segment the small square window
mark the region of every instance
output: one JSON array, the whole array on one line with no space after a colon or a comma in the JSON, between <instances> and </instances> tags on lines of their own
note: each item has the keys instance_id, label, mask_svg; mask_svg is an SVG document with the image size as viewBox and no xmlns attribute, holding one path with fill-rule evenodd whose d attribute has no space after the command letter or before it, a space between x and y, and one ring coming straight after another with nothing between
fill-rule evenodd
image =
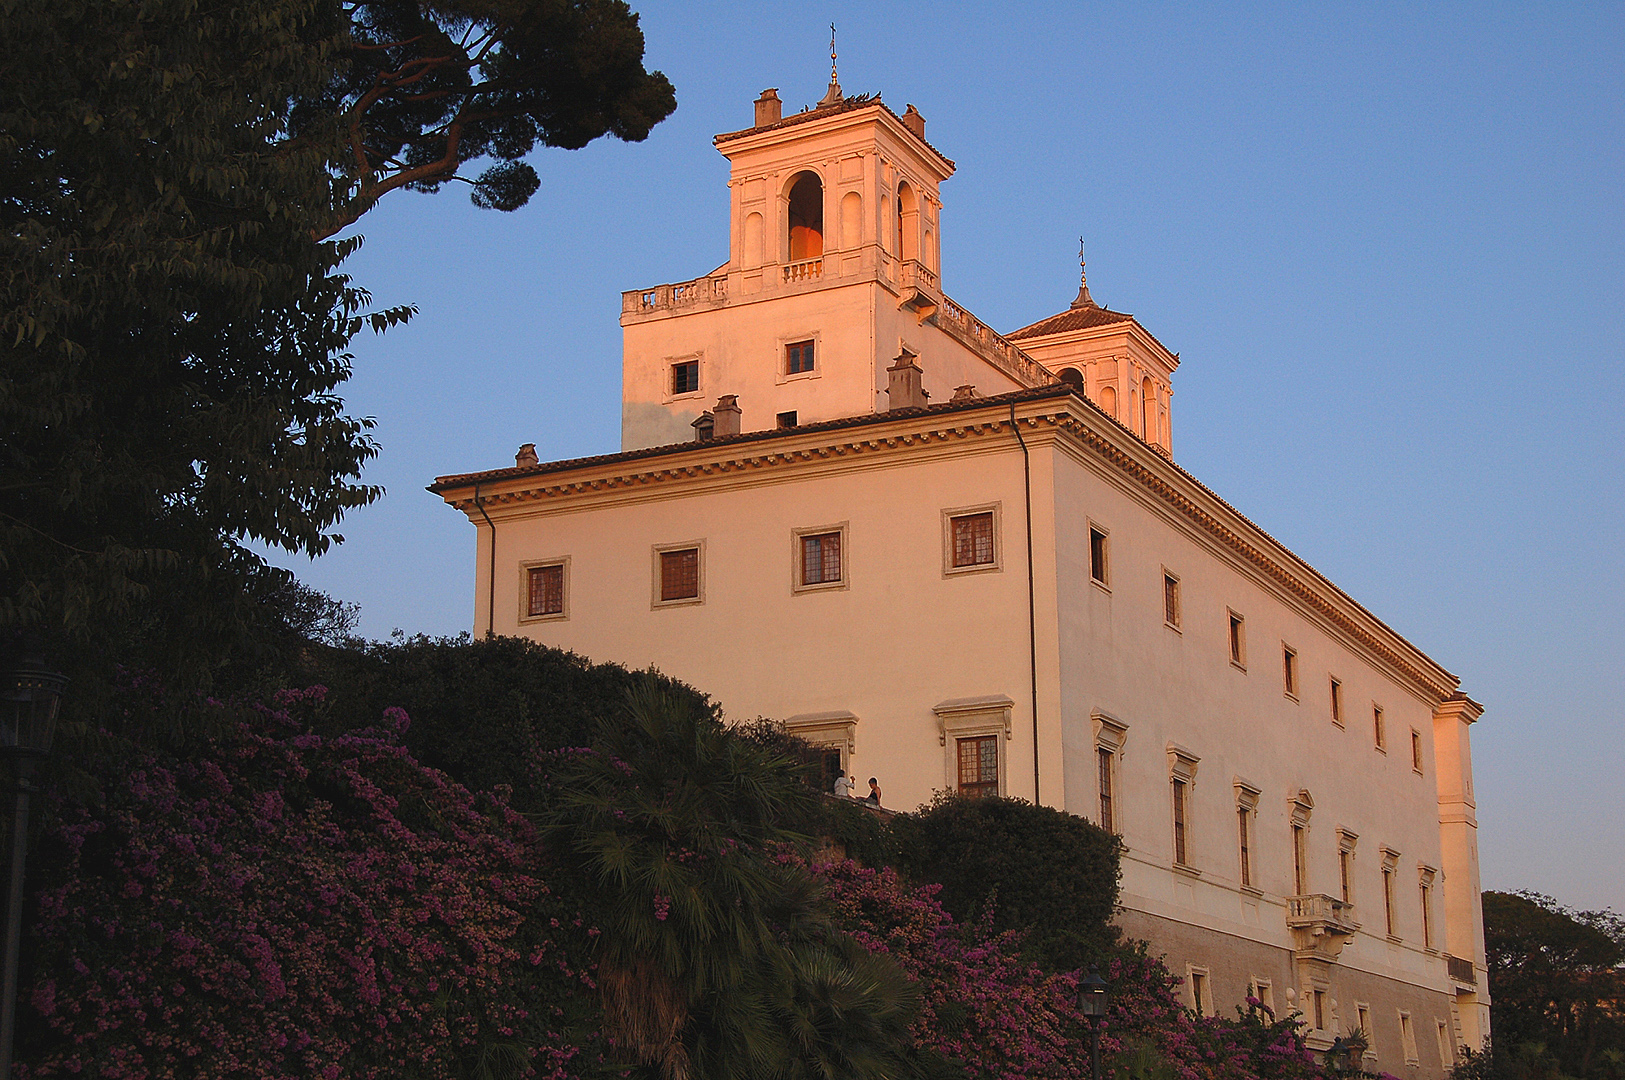
<instances>
[{"instance_id":1,"label":"small square window","mask_svg":"<svg viewBox=\"0 0 1625 1080\"><path fill-rule=\"evenodd\" d=\"M957 739L958 763L958 790L961 795L976 797L998 794L998 735L989 735Z\"/></svg>"},{"instance_id":2,"label":"small square window","mask_svg":"<svg viewBox=\"0 0 1625 1080\"><path fill-rule=\"evenodd\" d=\"M844 580L842 541L842 534L838 531L799 535L800 572L799 577L801 586L813 586L839 583Z\"/></svg>"},{"instance_id":3,"label":"small square window","mask_svg":"<svg viewBox=\"0 0 1625 1080\"><path fill-rule=\"evenodd\" d=\"M785 369L787 374L798 374L812 372L814 368L814 342L809 340L787 344L785 347L786 365Z\"/></svg>"},{"instance_id":4,"label":"small square window","mask_svg":"<svg viewBox=\"0 0 1625 1080\"><path fill-rule=\"evenodd\" d=\"M989 511L957 516L950 518L952 551L951 566L956 569L991 565L995 563L993 512Z\"/></svg>"},{"instance_id":5,"label":"small square window","mask_svg":"<svg viewBox=\"0 0 1625 1080\"><path fill-rule=\"evenodd\" d=\"M1386 741L1384 711L1381 705L1373 705L1373 727L1374 745L1376 749L1386 752Z\"/></svg>"},{"instance_id":6,"label":"small square window","mask_svg":"<svg viewBox=\"0 0 1625 1080\"><path fill-rule=\"evenodd\" d=\"M1298 698L1298 657L1296 651L1292 647L1283 645L1283 668L1284 690L1285 694L1295 700Z\"/></svg>"},{"instance_id":7,"label":"small square window","mask_svg":"<svg viewBox=\"0 0 1625 1080\"><path fill-rule=\"evenodd\" d=\"M1332 722L1341 728L1344 724L1343 717L1342 685L1339 679L1333 677L1329 679L1330 693L1330 708Z\"/></svg>"},{"instance_id":8,"label":"small square window","mask_svg":"<svg viewBox=\"0 0 1625 1080\"><path fill-rule=\"evenodd\" d=\"M1105 586L1109 585L1108 564L1109 549L1107 532L1097 527L1091 526L1089 532L1090 554L1090 572L1091 580L1100 585Z\"/></svg>"},{"instance_id":9,"label":"small square window","mask_svg":"<svg viewBox=\"0 0 1625 1080\"><path fill-rule=\"evenodd\" d=\"M792 410L776 414L776 426L781 429L798 427L797 412Z\"/></svg>"},{"instance_id":10,"label":"small square window","mask_svg":"<svg viewBox=\"0 0 1625 1080\"><path fill-rule=\"evenodd\" d=\"M1175 629L1180 628L1181 612L1180 583L1177 576L1164 571L1164 611L1165 625Z\"/></svg>"},{"instance_id":11,"label":"small square window","mask_svg":"<svg viewBox=\"0 0 1625 1080\"><path fill-rule=\"evenodd\" d=\"M699 360L688 360L671 364L671 394L678 395L697 392L699 388Z\"/></svg>"},{"instance_id":12,"label":"small square window","mask_svg":"<svg viewBox=\"0 0 1625 1080\"><path fill-rule=\"evenodd\" d=\"M699 546L685 546L657 549L656 556L656 605L698 601L701 597L701 554Z\"/></svg>"},{"instance_id":13,"label":"small square window","mask_svg":"<svg viewBox=\"0 0 1625 1080\"><path fill-rule=\"evenodd\" d=\"M540 618L564 614L564 566L560 563L547 565L533 566L527 569L527 595L526 618Z\"/></svg>"},{"instance_id":14,"label":"small square window","mask_svg":"<svg viewBox=\"0 0 1625 1080\"><path fill-rule=\"evenodd\" d=\"M1229 621L1228 641L1230 661L1234 666L1245 670L1245 640L1244 617L1232 611L1228 615Z\"/></svg>"}]
</instances>

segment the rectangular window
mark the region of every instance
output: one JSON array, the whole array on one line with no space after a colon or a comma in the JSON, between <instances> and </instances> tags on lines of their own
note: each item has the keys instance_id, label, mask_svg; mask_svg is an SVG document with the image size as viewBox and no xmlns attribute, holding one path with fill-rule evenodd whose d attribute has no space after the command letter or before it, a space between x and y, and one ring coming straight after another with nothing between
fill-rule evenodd
<instances>
[{"instance_id":1,"label":"rectangular window","mask_svg":"<svg viewBox=\"0 0 1625 1080\"><path fill-rule=\"evenodd\" d=\"M1431 889L1430 884L1425 878L1419 886L1421 914L1422 941L1425 949L1432 949L1432 929L1430 907L1430 897Z\"/></svg>"},{"instance_id":2,"label":"rectangular window","mask_svg":"<svg viewBox=\"0 0 1625 1080\"><path fill-rule=\"evenodd\" d=\"M808 340L785 345L786 361L786 373L791 374L810 372L814 370L814 341Z\"/></svg>"},{"instance_id":3,"label":"rectangular window","mask_svg":"<svg viewBox=\"0 0 1625 1080\"><path fill-rule=\"evenodd\" d=\"M1399 1015L1403 1050L1406 1063L1412 1065L1419 1064L1419 1056L1411 1014L1407 1012L1400 1012Z\"/></svg>"},{"instance_id":4,"label":"rectangular window","mask_svg":"<svg viewBox=\"0 0 1625 1080\"><path fill-rule=\"evenodd\" d=\"M1412 729L1410 733L1413 770L1419 774L1423 773L1423 757L1422 738L1419 731Z\"/></svg>"},{"instance_id":5,"label":"rectangular window","mask_svg":"<svg viewBox=\"0 0 1625 1080\"><path fill-rule=\"evenodd\" d=\"M1311 995L1314 1029L1325 1030L1327 1026L1326 997L1326 991L1319 989L1313 989Z\"/></svg>"},{"instance_id":6,"label":"rectangular window","mask_svg":"<svg viewBox=\"0 0 1625 1080\"><path fill-rule=\"evenodd\" d=\"M1303 896L1308 894L1308 875L1306 842L1307 838L1307 830L1303 825L1293 824L1292 831L1294 881L1295 895Z\"/></svg>"},{"instance_id":7,"label":"rectangular window","mask_svg":"<svg viewBox=\"0 0 1625 1080\"><path fill-rule=\"evenodd\" d=\"M1173 575L1164 571L1164 608L1165 624L1173 628L1179 628L1181 615L1180 600L1179 579Z\"/></svg>"},{"instance_id":8,"label":"rectangular window","mask_svg":"<svg viewBox=\"0 0 1625 1080\"><path fill-rule=\"evenodd\" d=\"M833 791L836 780L845 774L842 751L837 747L825 747L820 752L820 759L822 778L822 790L827 793Z\"/></svg>"},{"instance_id":9,"label":"rectangular window","mask_svg":"<svg viewBox=\"0 0 1625 1080\"><path fill-rule=\"evenodd\" d=\"M1097 747L1097 761L1100 802L1100 826L1108 832L1117 832L1113 803L1113 752L1103 747Z\"/></svg>"},{"instance_id":10,"label":"rectangular window","mask_svg":"<svg viewBox=\"0 0 1625 1080\"><path fill-rule=\"evenodd\" d=\"M1296 651L1289 646L1283 645L1283 667L1284 691L1286 695L1296 700L1298 696L1298 657Z\"/></svg>"},{"instance_id":11,"label":"rectangular window","mask_svg":"<svg viewBox=\"0 0 1625 1080\"><path fill-rule=\"evenodd\" d=\"M1375 748L1386 752L1386 742L1384 716L1383 708L1379 705L1373 705L1373 731Z\"/></svg>"},{"instance_id":12,"label":"rectangular window","mask_svg":"<svg viewBox=\"0 0 1625 1080\"><path fill-rule=\"evenodd\" d=\"M671 369L671 394L678 395L699 391L699 360L689 360L672 364Z\"/></svg>"},{"instance_id":13,"label":"rectangular window","mask_svg":"<svg viewBox=\"0 0 1625 1080\"><path fill-rule=\"evenodd\" d=\"M1374 1036L1371 1024L1369 1005L1358 1003L1356 1009L1358 1030L1365 1036L1367 1047L1365 1056L1374 1056Z\"/></svg>"},{"instance_id":14,"label":"rectangular window","mask_svg":"<svg viewBox=\"0 0 1625 1080\"><path fill-rule=\"evenodd\" d=\"M1275 1007L1273 996L1273 987L1270 980L1258 978L1253 980L1249 995L1257 1001L1259 1005L1273 1015Z\"/></svg>"},{"instance_id":15,"label":"rectangular window","mask_svg":"<svg viewBox=\"0 0 1625 1080\"><path fill-rule=\"evenodd\" d=\"M1093 581L1103 586L1109 584L1108 573L1108 538L1106 532L1096 527L1091 526L1089 531L1090 553L1090 576Z\"/></svg>"},{"instance_id":16,"label":"rectangular window","mask_svg":"<svg viewBox=\"0 0 1625 1080\"><path fill-rule=\"evenodd\" d=\"M797 412L792 410L776 414L776 426L780 429L793 428L798 426L797 416Z\"/></svg>"},{"instance_id":17,"label":"rectangular window","mask_svg":"<svg viewBox=\"0 0 1625 1080\"><path fill-rule=\"evenodd\" d=\"M1205 1016L1209 1014L1211 1003L1211 998L1208 986L1208 974L1204 971L1191 970L1190 975L1190 982L1193 1011L1200 1015Z\"/></svg>"},{"instance_id":18,"label":"rectangular window","mask_svg":"<svg viewBox=\"0 0 1625 1080\"><path fill-rule=\"evenodd\" d=\"M998 794L998 737L994 735L957 739L958 759L958 789L960 794L972 797Z\"/></svg>"},{"instance_id":19,"label":"rectangular window","mask_svg":"<svg viewBox=\"0 0 1625 1080\"><path fill-rule=\"evenodd\" d=\"M805 586L841 582L843 572L841 542L841 533L833 532L805 535L800 536L801 562L800 583Z\"/></svg>"},{"instance_id":20,"label":"rectangular window","mask_svg":"<svg viewBox=\"0 0 1625 1080\"><path fill-rule=\"evenodd\" d=\"M1250 831L1250 810L1245 806L1240 806L1237 811L1238 815L1238 832L1240 859L1240 882L1243 887L1252 887L1252 880Z\"/></svg>"},{"instance_id":21,"label":"rectangular window","mask_svg":"<svg viewBox=\"0 0 1625 1080\"><path fill-rule=\"evenodd\" d=\"M1441 1064L1446 1070L1453 1068L1456 1063L1453 1042L1449 1035L1448 1028L1445 1022L1436 1020L1436 1027Z\"/></svg>"},{"instance_id":22,"label":"rectangular window","mask_svg":"<svg viewBox=\"0 0 1625 1080\"><path fill-rule=\"evenodd\" d=\"M564 568L562 564L528 567L527 616L533 618L564 613Z\"/></svg>"},{"instance_id":23,"label":"rectangular window","mask_svg":"<svg viewBox=\"0 0 1625 1080\"><path fill-rule=\"evenodd\" d=\"M1397 937L1395 919L1393 885L1394 871L1391 867L1386 866L1382 869L1386 935L1391 938Z\"/></svg>"},{"instance_id":24,"label":"rectangular window","mask_svg":"<svg viewBox=\"0 0 1625 1080\"><path fill-rule=\"evenodd\" d=\"M660 598L662 602L699 598L699 552L698 548L685 548L659 552Z\"/></svg>"},{"instance_id":25,"label":"rectangular window","mask_svg":"<svg viewBox=\"0 0 1625 1080\"><path fill-rule=\"evenodd\" d=\"M952 567L957 568L990 565L995 563L993 516L992 511L958 516L951 519Z\"/></svg>"},{"instance_id":26,"label":"rectangular window","mask_svg":"<svg viewBox=\"0 0 1625 1080\"><path fill-rule=\"evenodd\" d=\"M1229 615L1229 634L1228 638L1231 663L1236 666L1245 669L1245 642L1244 617L1231 611Z\"/></svg>"},{"instance_id":27,"label":"rectangular window","mask_svg":"<svg viewBox=\"0 0 1625 1080\"><path fill-rule=\"evenodd\" d=\"M1343 727L1342 691L1342 683L1334 676L1330 681L1330 698L1331 718L1333 723L1340 727Z\"/></svg>"},{"instance_id":28,"label":"rectangular window","mask_svg":"<svg viewBox=\"0 0 1625 1080\"><path fill-rule=\"evenodd\" d=\"M1352 904L1351 878L1351 866L1352 852L1346 848L1341 848L1339 852L1339 870L1342 901L1347 904Z\"/></svg>"},{"instance_id":29,"label":"rectangular window","mask_svg":"<svg viewBox=\"0 0 1625 1080\"><path fill-rule=\"evenodd\" d=\"M1188 786L1185 780L1176 777L1172 779L1172 805L1174 832L1174 862L1179 865L1188 865L1187 834L1187 816Z\"/></svg>"}]
</instances>

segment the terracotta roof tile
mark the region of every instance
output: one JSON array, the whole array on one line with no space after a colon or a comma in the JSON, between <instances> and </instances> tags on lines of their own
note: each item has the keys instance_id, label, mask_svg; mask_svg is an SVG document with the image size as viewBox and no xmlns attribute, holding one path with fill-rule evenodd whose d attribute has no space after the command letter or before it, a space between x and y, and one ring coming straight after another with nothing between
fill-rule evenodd
<instances>
[{"instance_id":1,"label":"terracotta roof tile","mask_svg":"<svg viewBox=\"0 0 1625 1080\"><path fill-rule=\"evenodd\" d=\"M1008 339L1017 340L1126 322L1135 319L1131 314L1113 311L1094 305L1072 308L1005 335Z\"/></svg>"}]
</instances>

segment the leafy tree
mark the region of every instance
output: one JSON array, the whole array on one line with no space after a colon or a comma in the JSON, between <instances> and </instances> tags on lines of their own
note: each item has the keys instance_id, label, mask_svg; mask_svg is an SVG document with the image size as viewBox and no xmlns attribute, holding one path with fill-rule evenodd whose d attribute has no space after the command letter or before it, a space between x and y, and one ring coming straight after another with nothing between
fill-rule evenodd
<instances>
[{"instance_id":1,"label":"leafy tree","mask_svg":"<svg viewBox=\"0 0 1625 1080\"><path fill-rule=\"evenodd\" d=\"M476 202L512 210L536 189L535 173L519 159L537 144L576 148L605 133L638 140L674 107L670 83L644 68L636 15L614 0L4 0L7 47L0 68L0 642L19 627L44 628L58 663L78 663L70 694L105 691L113 661L161 667L171 679L201 684L231 655L259 662L282 642L276 619L290 576L268 567L251 543L314 556L343 539L334 529L344 514L380 496L360 475L376 451L369 419L348 416L336 392L350 373L350 343L365 326L378 332L410 316L410 308L371 309L371 298L338 269L361 240L329 240L395 186L432 190L475 158L496 162L475 183Z\"/></svg>"},{"instance_id":2,"label":"leafy tree","mask_svg":"<svg viewBox=\"0 0 1625 1080\"><path fill-rule=\"evenodd\" d=\"M643 69L644 40L636 16L622 0L351 0L335 5L346 30L344 60L323 94L302 104L296 115L301 125L322 136L335 127L342 145L333 165L351 184L327 234L357 220L382 194L401 187L431 192L450 180L467 180L476 206L512 211L525 204L538 188L537 173L521 159L537 144L576 149L605 134L638 142L676 107L673 89L663 74ZM483 158L493 162L473 181L458 175L461 165Z\"/></svg>"},{"instance_id":3,"label":"leafy tree","mask_svg":"<svg viewBox=\"0 0 1625 1080\"><path fill-rule=\"evenodd\" d=\"M345 511L372 502L380 490L358 482L362 465L376 453L368 420L349 417L333 392L349 373L348 344L364 324L379 330L407 316L401 308L361 316L370 299L336 268L360 241L312 243L311 226L330 215L333 192L323 147L288 144L291 101L320 94L331 79L340 41L319 0L211 4L198 0L28 1L6 4L7 51L0 73L0 525L0 628L33 625L54 636L60 654L106 665L112 654L204 675L223 652L248 641L256 626L257 600L287 582L244 545L251 540L315 556L341 538L331 530Z\"/></svg>"},{"instance_id":4,"label":"leafy tree","mask_svg":"<svg viewBox=\"0 0 1625 1080\"><path fill-rule=\"evenodd\" d=\"M990 911L994 930L1024 930L1028 955L1059 970L1074 969L1106 957L1117 943L1118 932L1111 922L1118 901L1119 845L1115 837L1080 817L1008 797L971 799L943 793L916 814L899 816L892 824L897 865L915 880L941 883L941 904L961 922L974 922Z\"/></svg>"},{"instance_id":5,"label":"leafy tree","mask_svg":"<svg viewBox=\"0 0 1625 1080\"><path fill-rule=\"evenodd\" d=\"M1482 895L1496 1069L1516 1067L1524 1072L1537 1072L1536 1063L1547 1054L1563 1073L1588 1080L1625 1074L1625 1022L1618 1005L1625 997L1625 920L1612 911L1574 911L1541 894L1486 892Z\"/></svg>"}]
</instances>

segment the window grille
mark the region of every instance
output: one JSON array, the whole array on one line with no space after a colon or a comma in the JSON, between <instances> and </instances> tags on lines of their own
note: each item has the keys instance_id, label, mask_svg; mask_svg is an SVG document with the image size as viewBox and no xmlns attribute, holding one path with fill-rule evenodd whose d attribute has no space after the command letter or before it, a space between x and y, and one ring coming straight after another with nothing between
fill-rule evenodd
<instances>
[{"instance_id":1,"label":"window grille","mask_svg":"<svg viewBox=\"0 0 1625 1080\"><path fill-rule=\"evenodd\" d=\"M672 365L672 391L673 395L695 392L699 390L699 365L698 360L677 363Z\"/></svg>"},{"instance_id":2,"label":"window grille","mask_svg":"<svg viewBox=\"0 0 1625 1080\"><path fill-rule=\"evenodd\" d=\"M981 512L952 518L952 564L955 568L991 564L994 560L993 531L993 512Z\"/></svg>"},{"instance_id":3,"label":"window grille","mask_svg":"<svg viewBox=\"0 0 1625 1080\"><path fill-rule=\"evenodd\" d=\"M801 537L802 570L801 579L803 585L813 585L842 581L842 566L841 537L839 531L824 534L808 535Z\"/></svg>"},{"instance_id":4,"label":"window grille","mask_svg":"<svg viewBox=\"0 0 1625 1080\"><path fill-rule=\"evenodd\" d=\"M699 553L697 548L660 552L661 584L661 600L666 601L697 598L699 594Z\"/></svg>"},{"instance_id":5,"label":"window grille","mask_svg":"<svg viewBox=\"0 0 1625 1080\"><path fill-rule=\"evenodd\" d=\"M530 618L563 613L563 565L555 565L533 567L528 570L528 598L527 613Z\"/></svg>"},{"instance_id":6,"label":"window grille","mask_svg":"<svg viewBox=\"0 0 1625 1080\"><path fill-rule=\"evenodd\" d=\"M973 797L998 794L997 766L998 762L998 737L990 735L959 739L957 743L958 751L958 789L961 794Z\"/></svg>"}]
</instances>

